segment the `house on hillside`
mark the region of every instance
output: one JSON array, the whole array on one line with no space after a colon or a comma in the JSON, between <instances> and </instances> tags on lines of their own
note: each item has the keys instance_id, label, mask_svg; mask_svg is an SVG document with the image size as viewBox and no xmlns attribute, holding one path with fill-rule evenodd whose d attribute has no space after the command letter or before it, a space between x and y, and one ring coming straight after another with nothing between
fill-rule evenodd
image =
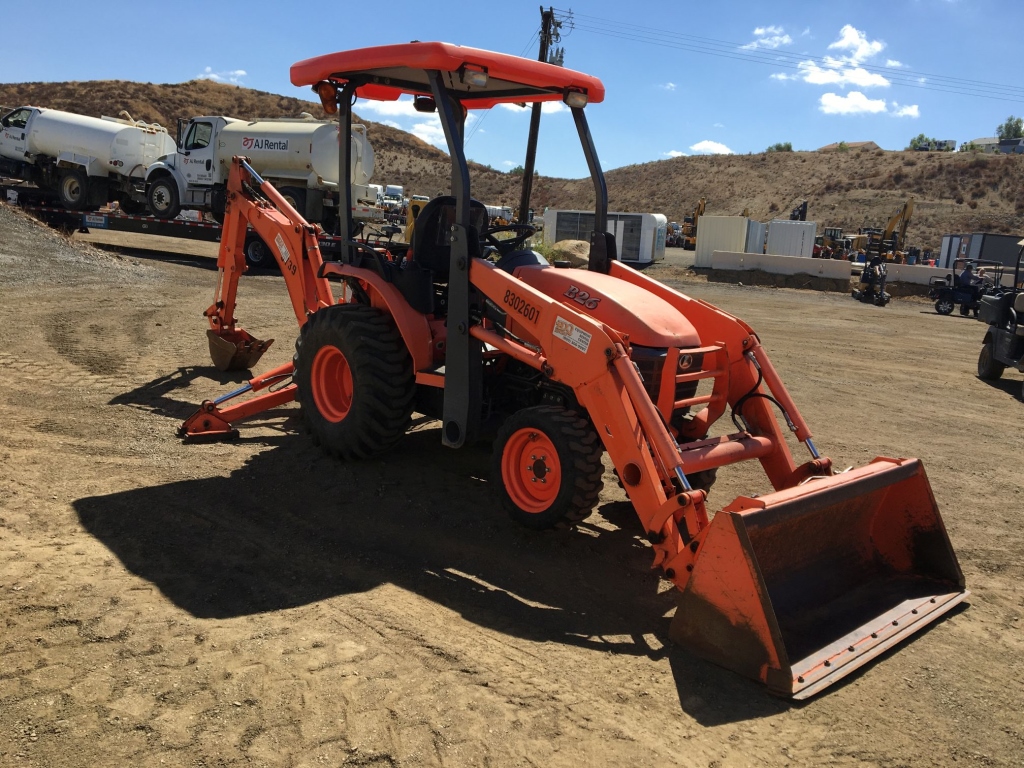
<instances>
[{"instance_id":1,"label":"house on hillside","mask_svg":"<svg viewBox=\"0 0 1024 768\"><path fill-rule=\"evenodd\" d=\"M1024 154L1024 139L1020 138L1013 138L1009 139L1000 139L997 148L1000 153L1009 154Z\"/></svg>"},{"instance_id":2,"label":"house on hillside","mask_svg":"<svg viewBox=\"0 0 1024 768\"><path fill-rule=\"evenodd\" d=\"M854 150L862 149L867 150L876 150L880 148L874 141L864 141L862 142L837 142L821 147L816 151L823 152L831 152L840 150L841 145L845 145L845 149Z\"/></svg>"},{"instance_id":3,"label":"house on hillside","mask_svg":"<svg viewBox=\"0 0 1024 768\"><path fill-rule=\"evenodd\" d=\"M985 138L979 138L967 142L965 146L969 147L973 144L973 148L979 151L991 153L997 152L1000 140L996 137L989 137Z\"/></svg>"}]
</instances>

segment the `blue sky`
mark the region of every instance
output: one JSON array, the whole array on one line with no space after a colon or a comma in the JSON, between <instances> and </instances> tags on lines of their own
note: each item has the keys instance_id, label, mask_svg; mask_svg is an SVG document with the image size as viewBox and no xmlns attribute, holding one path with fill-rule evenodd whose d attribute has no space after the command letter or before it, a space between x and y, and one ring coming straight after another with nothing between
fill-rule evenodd
<instances>
[{"instance_id":1,"label":"blue sky","mask_svg":"<svg viewBox=\"0 0 1024 768\"><path fill-rule=\"evenodd\" d=\"M837 141L873 140L886 149L902 149L918 133L958 142L991 135L1007 115L1024 115L1024 86L1009 85L1020 80L1020 34L1024 27L1024 3L987 0L845 0L841 2L684 1L679 2L590 0L555 10L561 19L565 66L601 77L607 89L606 101L587 108L588 117L605 170L685 154L758 152L779 141L802 151ZM6 25L33 32L32 39L6 55L2 76L5 82L119 79L168 84L203 77L312 100L314 94L289 84L289 66L296 61L337 50L418 40L439 40L536 58L540 17L538 2L518 0L500 2L285 3L280 0L156 3L115 1L93 6L63 1L19 5L2 13ZM528 110L501 109L474 114L467 132L467 156L504 171L523 162ZM580 178L588 173L568 111L553 104L543 120L536 168L545 175ZM362 102L355 109L365 118L394 125L443 147L439 126L404 103L376 105Z\"/></svg>"}]
</instances>

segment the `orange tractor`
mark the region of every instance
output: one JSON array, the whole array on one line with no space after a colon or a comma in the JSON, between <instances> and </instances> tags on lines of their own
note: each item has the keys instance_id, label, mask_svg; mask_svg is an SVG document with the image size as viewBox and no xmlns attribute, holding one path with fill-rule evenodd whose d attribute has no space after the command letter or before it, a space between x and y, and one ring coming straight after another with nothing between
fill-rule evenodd
<instances>
[{"instance_id":1,"label":"orange tractor","mask_svg":"<svg viewBox=\"0 0 1024 768\"><path fill-rule=\"evenodd\" d=\"M708 659L767 684L772 692L797 699L810 696L934 621L969 594L919 460L879 458L859 469L836 473L816 448L808 428L753 330L734 316L664 285L617 261L614 237L607 230L607 191L584 109L603 100L605 88L597 78L545 63L450 44L418 42L331 54L297 63L290 70L293 84L311 86L349 132L354 98L393 100L411 94L418 110L438 113L452 162L451 194L433 199L420 211L409 245L344 241L338 260L323 260L316 231L240 158L235 158L230 177L217 298L208 311L211 354L219 368L252 366L268 345L237 326L233 312L247 224L255 229L280 263L300 329L294 362L251 380L246 386L204 406L180 428L181 436L196 439L232 435L235 421L297 397L312 436L325 450L348 462L384 454L405 434L414 411L440 420L443 445L472 450L482 438L493 440L494 488L512 518L534 529L571 526L589 515L599 500L606 452L654 551L654 566L679 589L679 604L669 632L674 640ZM570 108L593 182L596 203L588 269L557 268L526 246L533 229L521 223L488 230L486 208L472 198L463 142L467 110L536 101L560 101ZM718 469L756 458L775 491L740 497L710 517L705 503ZM809 457L798 464L787 443L787 428ZM347 178L349 140L342 135L340 178ZM264 388L269 392L230 407L228 399Z\"/></svg>"}]
</instances>

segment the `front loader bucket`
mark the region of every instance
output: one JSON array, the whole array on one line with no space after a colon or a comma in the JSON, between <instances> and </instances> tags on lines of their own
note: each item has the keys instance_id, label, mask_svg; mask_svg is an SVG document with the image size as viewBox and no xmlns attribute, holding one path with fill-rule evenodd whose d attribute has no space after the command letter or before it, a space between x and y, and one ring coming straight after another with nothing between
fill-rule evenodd
<instances>
[{"instance_id":1,"label":"front loader bucket","mask_svg":"<svg viewBox=\"0 0 1024 768\"><path fill-rule=\"evenodd\" d=\"M247 370L253 367L272 344L274 340L260 340L253 337L247 332L241 329L226 332L219 334L211 328L207 332L210 354L213 365L219 370L224 371Z\"/></svg>"},{"instance_id":2,"label":"front loader bucket","mask_svg":"<svg viewBox=\"0 0 1024 768\"><path fill-rule=\"evenodd\" d=\"M669 632L673 640L715 663L766 683L773 693L801 700L813 695L940 617L969 595L922 466L917 459L876 459L869 466L756 498L741 497L714 517L702 542Z\"/></svg>"}]
</instances>

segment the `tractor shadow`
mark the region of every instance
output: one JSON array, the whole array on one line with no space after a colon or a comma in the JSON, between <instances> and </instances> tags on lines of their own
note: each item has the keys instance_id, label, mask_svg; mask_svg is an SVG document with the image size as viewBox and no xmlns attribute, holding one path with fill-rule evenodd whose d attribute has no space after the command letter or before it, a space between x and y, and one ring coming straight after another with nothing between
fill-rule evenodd
<instances>
[{"instance_id":1,"label":"tractor shadow","mask_svg":"<svg viewBox=\"0 0 1024 768\"><path fill-rule=\"evenodd\" d=\"M212 396L218 396L226 393L229 385L234 389L242 385L253 377L251 371L221 371L211 366L182 366L172 373L162 376L117 396L108 401L108 405L124 405L171 418L184 419L196 412L199 406L193 395L185 394L181 400L173 394L178 390L188 390L194 382L206 380L209 384L202 387Z\"/></svg>"},{"instance_id":2,"label":"tractor shadow","mask_svg":"<svg viewBox=\"0 0 1024 768\"><path fill-rule=\"evenodd\" d=\"M767 716L789 708L757 685L678 650L668 639L668 615L675 605L672 589L659 591L659 578L650 570L651 554L629 504L610 502L575 531L533 532L520 528L499 511L489 481L491 453L486 446L453 451L442 448L436 421L413 430L384 460L344 464L325 455L305 437L292 436L259 453L229 475L187 480L76 500L73 505L84 528L110 549L131 572L153 584L174 604L199 619L223 619L288 609L392 583L458 613L476 625L536 642L555 642L583 649L670 662L682 708L706 726Z\"/></svg>"}]
</instances>

